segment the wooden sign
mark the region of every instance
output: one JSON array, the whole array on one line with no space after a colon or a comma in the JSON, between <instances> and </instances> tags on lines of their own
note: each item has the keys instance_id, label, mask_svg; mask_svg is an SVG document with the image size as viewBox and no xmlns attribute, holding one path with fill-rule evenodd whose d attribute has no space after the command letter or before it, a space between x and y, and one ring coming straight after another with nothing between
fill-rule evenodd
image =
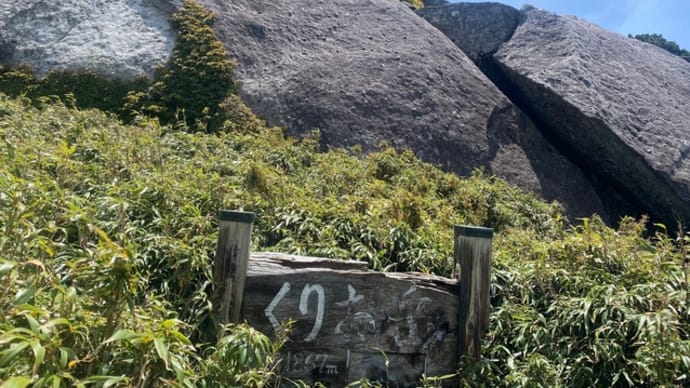
<instances>
[{"instance_id":1,"label":"wooden sign","mask_svg":"<svg viewBox=\"0 0 690 388\"><path fill-rule=\"evenodd\" d=\"M461 264L461 281L416 273L383 273L366 270L366 263L303 257L271 253L249 255L249 247L254 213L221 211L218 243L214 265L214 306L222 322L246 322L271 336L286 322L292 322L289 340L282 349L281 377L311 384L317 382L334 387L342 387L364 378L392 387L416 387L424 376L440 376L456 373L458 355L468 352L480 358L482 337L488 328L492 229L469 226L455 226L455 260ZM454 380L448 380L447 385L454 386Z\"/></svg>"},{"instance_id":2,"label":"wooden sign","mask_svg":"<svg viewBox=\"0 0 690 388\"><path fill-rule=\"evenodd\" d=\"M366 270L362 262L349 262L274 254L255 254L251 255L246 281L242 316L249 324L269 335L279 329L281 322L294 321L289 340L283 350L282 375L290 379L299 379L308 383L319 382L335 387L342 387L363 377L395 387L416 387L423 375L434 376L454 373L457 367L458 321L458 303L459 287L457 281L428 275L405 273L381 273Z\"/></svg>"}]
</instances>

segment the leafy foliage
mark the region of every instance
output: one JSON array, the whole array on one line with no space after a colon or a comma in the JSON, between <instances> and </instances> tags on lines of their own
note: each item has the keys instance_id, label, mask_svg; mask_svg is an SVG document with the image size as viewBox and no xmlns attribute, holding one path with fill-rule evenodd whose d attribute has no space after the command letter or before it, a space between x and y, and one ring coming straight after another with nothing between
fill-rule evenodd
<instances>
[{"instance_id":1,"label":"leafy foliage","mask_svg":"<svg viewBox=\"0 0 690 388\"><path fill-rule=\"evenodd\" d=\"M216 325L211 314L211 266L217 235L215 215L220 208L248 209L258 213L253 247L297 253L368 260L373 268L418 270L449 274L454 270L449 243L454 222L479 223L503 229L518 225L529 229L536 218L550 222L560 210L480 173L464 181L417 160L410 151L400 154L390 148L361 159L341 150L318 154L318 134L299 142L284 138L280 129L262 127L259 133L248 131L209 135L171 131L154 120L143 120L129 127L99 112L78 110L47 99L38 109L26 99L14 100L1 96L0 105L0 187L0 227L4 233L0 240L0 255L4 281L0 299L1 313L8 318L0 324L0 362L0 379L21 375L39 387L57 381L70 385L99 381L134 385L163 384L193 385L198 384L239 384L237 375L220 374L209 363L228 359L227 346L237 347L238 341L209 339ZM263 365L239 372L240 376L269 379L274 359L258 333L244 336L247 349L257 349ZM236 336L238 328L225 333Z\"/></svg>"},{"instance_id":2,"label":"leafy foliage","mask_svg":"<svg viewBox=\"0 0 690 388\"><path fill-rule=\"evenodd\" d=\"M465 180L418 161L411 152L399 153L388 147L366 157L341 150L318 153L318 133L301 141L285 139L279 129L211 134L177 132L148 119L128 127L96 111L79 110L48 101L37 109L27 101L0 97L0 192L0 229L1 312L6 318L0 325L0 377L43 386L58 381L69 384L261 385L275 377L275 349L259 334L241 326L228 328L219 342L210 336L216 326L211 313L211 266L217 234L216 211L223 208L257 211L253 249L363 260L379 270L414 270L449 275L456 269L451 257L453 224L477 224L496 228L491 331L485 343L484 360L462 362L460 377L468 385L685 385L690 367L689 316L683 263L684 249L662 231L652 239L644 237L644 221L624 220L618 230L609 229L596 217L569 228L557 204L548 204L479 171ZM236 363L249 369L222 369L246 352L254 360Z\"/></svg>"},{"instance_id":3,"label":"leafy foliage","mask_svg":"<svg viewBox=\"0 0 690 388\"><path fill-rule=\"evenodd\" d=\"M263 123L244 104L236 94L237 86L233 78L235 64L229 59L221 42L216 39L212 27L216 16L192 0L186 0L180 10L172 15L171 21L178 34L170 63L165 67L158 70L153 82L143 77L131 82L107 79L93 71L72 72L68 71L53 71L41 80L35 77L30 67L26 65L16 67L0 66L0 91L14 97L24 95L36 102L46 96L56 96L66 102L80 108L94 108L118 114L122 119L128 121L142 114L158 118L163 124L176 124L179 128L192 131L217 131L238 130L238 126L242 126L243 130L250 130Z\"/></svg>"},{"instance_id":4,"label":"leafy foliage","mask_svg":"<svg viewBox=\"0 0 690 388\"><path fill-rule=\"evenodd\" d=\"M21 65L14 68L8 66L0 65L0 90L6 94L15 97L23 95L35 101L45 96L55 96L80 108L95 108L105 111L121 114L126 96L135 91L142 91L146 88L147 80L143 78L130 82L126 82L115 80L107 80L92 71L85 71L76 73L64 70L51 72L43 79L36 78L28 65Z\"/></svg>"},{"instance_id":5,"label":"leafy foliage","mask_svg":"<svg viewBox=\"0 0 690 388\"><path fill-rule=\"evenodd\" d=\"M423 0L400 0L410 4L411 7L416 10L424 7L424 3Z\"/></svg>"},{"instance_id":6,"label":"leafy foliage","mask_svg":"<svg viewBox=\"0 0 690 388\"><path fill-rule=\"evenodd\" d=\"M223 384L252 385L250 381L224 380L209 366L225 351L222 345L232 336L234 349L251 348L267 342L259 333L237 338L243 329L237 329L221 338L218 346L211 348L215 338L198 344L200 330L208 327L210 306L206 293L210 280L210 252L214 244L209 216L198 212L198 203L205 201L202 197L192 200L182 195L172 201L165 196L169 189L180 194L173 181L160 185L156 175L167 159L160 142L160 128L156 125L127 128L99 113L69 110L59 105L48 105L38 111L25 100L13 103L3 96L0 103L0 137L3 148L0 173L0 228L0 266L3 284L0 294L0 308L5 319L0 324L0 380L31 384L35 386L101 384L198 386L208 380L211 387ZM264 364L270 365L271 352L264 346L258 354ZM128 136L132 142L119 143Z\"/></svg>"},{"instance_id":7,"label":"leafy foliage","mask_svg":"<svg viewBox=\"0 0 690 388\"><path fill-rule=\"evenodd\" d=\"M179 11L173 15L171 20L178 33L171 62L166 68L162 69L155 82L144 92L132 92L128 98L128 107L138 109L144 113L159 117L164 124L174 123L179 117L193 129L213 131L217 130L225 121L224 106L229 95L236 92L236 86L233 77L234 65L229 59L221 42L216 39L212 28L215 20L214 14L193 1L187 0Z\"/></svg>"},{"instance_id":8,"label":"leafy foliage","mask_svg":"<svg viewBox=\"0 0 690 388\"><path fill-rule=\"evenodd\" d=\"M514 229L500 236L493 277L493 310L491 314L491 331L486 342L486 358L477 363L466 360L464 380L467 386L489 380L493 384L511 386L686 386L690 377L690 355L687 269L684 265L686 236L675 242L662 232L651 239L643 237L646 220L623 219L619 230L609 229L597 217L583 221L582 225L553 239L540 238L532 233Z\"/></svg>"}]
</instances>

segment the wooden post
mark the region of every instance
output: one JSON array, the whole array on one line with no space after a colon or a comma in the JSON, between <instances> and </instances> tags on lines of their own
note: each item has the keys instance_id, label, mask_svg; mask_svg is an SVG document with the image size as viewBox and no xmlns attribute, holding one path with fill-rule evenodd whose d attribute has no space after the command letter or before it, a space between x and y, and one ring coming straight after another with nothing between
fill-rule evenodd
<instances>
[{"instance_id":1,"label":"wooden post","mask_svg":"<svg viewBox=\"0 0 690 388\"><path fill-rule=\"evenodd\" d=\"M458 350L460 355L470 353L476 358L481 357L481 338L489 328L489 316L490 302L489 298L490 284L491 256L493 229L470 226L455 226L454 230L455 240L454 256L456 261L460 263L460 288Z\"/></svg>"},{"instance_id":2,"label":"wooden post","mask_svg":"<svg viewBox=\"0 0 690 388\"><path fill-rule=\"evenodd\" d=\"M254 213L237 211L221 210L219 216L219 233L214 266L214 300L221 305L214 308L220 313L220 319L222 323L239 322L249 258L249 250L251 238L252 225L255 217Z\"/></svg>"}]
</instances>

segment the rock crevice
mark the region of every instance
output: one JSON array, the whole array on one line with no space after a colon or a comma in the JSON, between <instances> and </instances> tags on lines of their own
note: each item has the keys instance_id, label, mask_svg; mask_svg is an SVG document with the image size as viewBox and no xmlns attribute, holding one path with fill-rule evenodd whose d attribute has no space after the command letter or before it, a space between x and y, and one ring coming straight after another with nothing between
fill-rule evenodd
<instances>
[{"instance_id":1,"label":"rock crevice","mask_svg":"<svg viewBox=\"0 0 690 388\"><path fill-rule=\"evenodd\" d=\"M499 3L453 3L448 4L422 8L417 13L445 34L470 58L476 62L482 56L495 53L502 44L509 40L518 26L520 19L520 12L515 8Z\"/></svg>"},{"instance_id":2,"label":"rock crevice","mask_svg":"<svg viewBox=\"0 0 690 388\"><path fill-rule=\"evenodd\" d=\"M411 148L423 160L441 165L461 175L468 175L478 167L551 200L560 200L573 218L602 212L600 200L584 174L549 145L532 124L461 51L440 32L398 2L339 0L315 3L302 0L263 2L238 0L231 3L206 0L202 3L218 12L217 34L238 61L238 74L242 82L241 94L252 108L273 124L285 126L289 134L300 135L318 127L324 145L346 147L359 144L367 151L375 150L382 139L399 148ZM504 6L495 6L497 15L503 15L517 24L519 13ZM476 50L495 51L500 42L490 39ZM245 32L248 25L259 26L266 32L259 37ZM514 31L506 30L508 37Z\"/></svg>"},{"instance_id":3,"label":"rock crevice","mask_svg":"<svg viewBox=\"0 0 690 388\"><path fill-rule=\"evenodd\" d=\"M481 4L453 5L434 7L432 12L421 14L447 34L464 50L471 50L465 42L486 41L491 34L497 50L485 52L477 58L477 65L502 91L535 122L546 139L590 177L612 221L623 215L649 214L671 226L677 220L690 220L690 164L688 160L690 141L690 112L683 108L690 105L690 66L682 60L654 46L607 31L575 17L561 16L529 6L519 11L518 26L511 18L498 19L486 11L497 5ZM473 25L491 27L483 30L465 25L461 29L454 25L458 19L451 17L454 9L466 9L467 13L462 20L472 20ZM510 37L504 32L514 29Z\"/></svg>"},{"instance_id":4,"label":"rock crevice","mask_svg":"<svg viewBox=\"0 0 690 388\"><path fill-rule=\"evenodd\" d=\"M561 148L573 151L574 160L628 197L639 212L649 213L671 226L676 220L690 220L690 182L686 178L689 171L682 161L688 148L690 112L681 107L690 105L690 66L682 60L656 47L607 31L575 17L560 16L531 7L522 9L521 23L512 38L502 46L494 56L499 69L521 97L522 105L529 105L532 114L544 123Z\"/></svg>"}]
</instances>

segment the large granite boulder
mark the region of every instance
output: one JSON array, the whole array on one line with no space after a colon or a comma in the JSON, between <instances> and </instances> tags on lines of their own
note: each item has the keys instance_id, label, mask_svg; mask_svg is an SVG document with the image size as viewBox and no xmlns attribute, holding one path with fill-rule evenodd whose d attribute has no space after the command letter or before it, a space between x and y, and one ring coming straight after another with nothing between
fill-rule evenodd
<instances>
[{"instance_id":1,"label":"large granite boulder","mask_svg":"<svg viewBox=\"0 0 690 388\"><path fill-rule=\"evenodd\" d=\"M654 46L607 31L575 17L561 16L526 5L519 13L519 24L514 20L518 11L495 3L447 4L418 13L452 39L456 44L472 57L497 86L536 123L542 133L557 148L590 176L608 214L613 216L650 214L672 226L678 219L690 220L690 125L690 63Z\"/></svg>"},{"instance_id":2,"label":"large granite boulder","mask_svg":"<svg viewBox=\"0 0 690 388\"><path fill-rule=\"evenodd\" d=\"M520 20L520 12L515 8L499 3L453 3L449 4L422 8L416 12L445 34L469 57L474 60L478 60L481 56L494 53L502 43L510 39Z\"/></svg>"},{"instance_id":3,"label":"large granite boulder","mask_svg":"<svg viewBox=\"0 0 690 388\"><path fill-rule=\"evenodd\" d=\"M97 0L93 1L71 0L50 1L44 0L0 0L0 64L13 65L24 63L29 64L38 76L44 76L51 70L92 70L109 78L131 80L141 76L152 76L157 65L163 65L170 59L175 39L175 34L169 22L169 17L174 8L170 3L164 0Z\"/></svg>"},{"instance_id":4,"label":"large granite boulder","mask_svg":"<svg viewBox=\"0 0 690 388\"><path fill-rule=\"evenodd\" d=\"M535 127L451 41L400 2L385 0L331 0L327 1L287 0L198 0L201 4L217 12L216 33L237 62L237 74L241 82L241 94L249 105L272 124L284 126L289 134L300 135L319 129L324 146L361 146L367 151L375 150L383 140L399 148L411 148L423 159L465 176L480 167L544 197L561 201L571 216L583 216L602 211L601 203L587 176L552 147ZM0 63L11 64L26 62L42 75L53 69L94 70L107 77L125 79L152 73L156 66L169 58L175 35L166 19L171 12L183 3L179 0L120 0L87 2L67 0L57 2L0 0Z\"/></svg>"},{"instance_id":5,"label":"large granite boulder","mask_svg":"<svg viewBox=\"0 0 690 388\"><path fill-rule=\"evenodd\" d=\"M604 212L600 201L587 177L549 144L533 125L449 39L399 2L344 0L315 1L299 0L275 0L270 2L203 0L202 4L217 12L216 33L238 62L237 73L241 81L241 94L249 105L272 124L284 126L293 135L308 133L315 128L320 130L323 143L329 146L351 146L359 144L366 150L375 150L382 139L399 148L411 148L423 159L465 176L478 166L549 199L561 200L572 217Z\"/></svg>"},{"instance_id":6,"label":"large granite boulder","mask_svg":"<svg viewBox=\"0 0 690 388\"><path fill-rule=\"evenodd\" d=\"M690 221L690 63L657 47L607 31L576 17L562 16L526 6L522 11L521 21L511 39L502 45L494 57L496 66L514 99L521 103L551 139L574 160L598 176L599 180L673 227L677 219Z\"/></svg>"}]
</instances>

